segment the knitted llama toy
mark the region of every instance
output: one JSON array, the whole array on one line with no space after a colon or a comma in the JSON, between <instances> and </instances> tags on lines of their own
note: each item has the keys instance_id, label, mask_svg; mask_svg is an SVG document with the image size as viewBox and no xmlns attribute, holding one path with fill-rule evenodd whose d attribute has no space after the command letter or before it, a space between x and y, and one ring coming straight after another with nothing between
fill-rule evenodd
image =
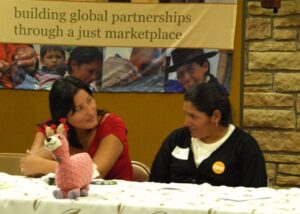
<instances>
[{"instance_id":1,"label":"knitted llama toy","mask_svg":"<svg viewBox=\"0 0 300 214\"><path fill-rule=\"evenodd\" d=\"M55 131L55 127L46 127L46 132L47 138L44 143L45 147L53 153L58 163L58 166L56 170L56 185L58 188L58 190L54 190L53 194L55 198L59 199L66 198L75 199L80 196L88 196L89 185L92 178L93 167L93 163L91 157L86 153L80 153L70 156L69 151L69 145L68 141L66 137L67 128L65 124L61 123Z\"/></svg>"}]
</instances>

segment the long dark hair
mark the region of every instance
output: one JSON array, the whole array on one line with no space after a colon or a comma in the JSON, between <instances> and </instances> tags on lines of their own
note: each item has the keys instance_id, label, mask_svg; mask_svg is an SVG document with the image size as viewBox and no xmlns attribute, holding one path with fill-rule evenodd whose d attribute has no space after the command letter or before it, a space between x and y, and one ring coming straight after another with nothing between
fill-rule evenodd
<instances>
[{"instance_id":1,"label":"long dark hair","mask_svg":"<svg viewBox=\"0 0 300 214\"><path fill-rule=\"evenodd\" d=\"M228 124L232 122L232 118L231 107L230 102L227 95L226 95L212 83L202 83L200 84L195 86L190 89L186 90L184 97L185 102L186 101L190 101L195 107L198 111L203 112L208 116L212 117L214 110L219 110L221 113L221 117L220 124L224 126L228 126Z\"/></svg>"},{"instance_id":2,"label":"long dark hair","mask_svg":"<svg viewBox=\"0 0 300 214\"><path fill-rule=\"evenodd\" d=\"M49 94L49 102L50 112L52 119L51 123L58 124L61 118L67 118L67 116L70 112L73 113L75 112L74 96L79 90L83 90L92 96L92 92L89 85L80 80L76 78L71 76L66 77L61 79L56 80L53 84ZM82 146L79 142L74 128L68 123L69 129L68 135L69 143L76 148L82 148ZM98 115L104 115L107 111L102 110L98 110Z\"/></svg>"},{"instance_id":3,"label":"long dark hair","mask_svg":"<svg viewBox=\"0 0 300 214\"><path fill-rule=\"evenodd\" d=\"M83 64L87 64L98 60L103 62L103 52L102 48L94 47L75 47L71 52L68 60L67 67L69 72L72 73L72 68L71 63L74 61L76 61L77 65L79 66Z\"/></svg>"}]
</instances>

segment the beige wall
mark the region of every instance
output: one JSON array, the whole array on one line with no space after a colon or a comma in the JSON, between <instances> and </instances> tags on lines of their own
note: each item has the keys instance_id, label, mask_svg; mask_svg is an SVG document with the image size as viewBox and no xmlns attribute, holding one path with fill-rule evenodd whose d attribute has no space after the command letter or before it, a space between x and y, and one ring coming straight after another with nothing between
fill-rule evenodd
<instances>
[{"instance_id":1,"label":"beige wall","mask_svg":"<svg viewBox=\"0 0 300 214\"><path fill-rule=\"evenodd\" d=\"M246 55L245 59L244 74L244 97L243 126L249 130L256 138L264 152L267 163L268 173L273 185L278 186L300 186L300 121L299 117L300 109L300 45L299 41L300 13L300 4L299 0L283 0L278 13L274 14L272 10L262 9L260 6L260 1L248 1L246 6L248 14L247 19L245 50Z\"/></svg>"}]
</instances>

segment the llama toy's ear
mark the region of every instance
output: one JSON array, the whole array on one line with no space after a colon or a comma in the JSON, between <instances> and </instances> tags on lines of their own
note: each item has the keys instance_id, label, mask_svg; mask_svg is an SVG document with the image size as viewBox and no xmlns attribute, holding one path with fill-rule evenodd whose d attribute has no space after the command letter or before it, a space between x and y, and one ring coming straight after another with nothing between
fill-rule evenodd
<instances>
[{"instance_id":1,"label":"llama toy's ear","mask_svg":"<svg viewBox=\"0 0 300 214\"><path fill-rule=\"evenodd\" d=\"M67 130L65 128L65 124L61 123L60 123L56 130L56 131L58 134L62 134L66 136L66 135Z\"/></svg>"},{"instance_id":2,"label":"llama toy's ear","mask_svg":"<svg viewBox=\"0 0 300 214\"><path fill-rule=\"evenodd\" d=\"M49 137L55 134L55 132L52 127L46 126L45 129L46 136Z\"/></svg>"},{"instance_id":3,"label":"llama toy's ear","mask_svg":"<svg viewBox=\"0 0 300 214\"><path fill-rule=\"evenodd\" d=\"M62 118L60 119L60 123L56 130L56 133L62 134L67 137L68 132L69 128L67 124L66 123L66 119Z\"/></svg>"}]
</instances>

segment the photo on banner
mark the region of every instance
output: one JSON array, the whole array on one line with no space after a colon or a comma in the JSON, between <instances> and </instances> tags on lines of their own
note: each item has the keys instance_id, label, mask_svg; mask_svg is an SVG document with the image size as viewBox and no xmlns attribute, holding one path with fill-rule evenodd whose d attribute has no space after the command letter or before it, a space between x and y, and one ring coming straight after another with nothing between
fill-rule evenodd
<instances>
[{"instance_id":1,"label":"photo on banner","mask_svg":"<svg viewBox=\"0 0 300 214\"><path fill-rule=\"evenodd\" d=\"M27 7L16 6L12 3L7 3L8 9L13 15L14 21L7 33L0 34L0 63L0 88L12 89L49 90L54 81L68 75L72 75L88 83L93 91L98 92L164 92L173 93L182 92L191 85L206 81L217 81L230 91L230 83L232 71L232 60L235 20L231 20L231 29L225 29L226 25L221 30L228 32L223 35L228 44L218 40L219 29L210 28L206 26L214 26L215 21L219 25L224 25L221 20L212 20L211 10L222 10L222 6L229 11L231 16L235 18L234 9L228 9L228 5L235 5L237 1L231 0L218 1L214 0L206 1L205 7L202 8L204 16L199 20L197 13L189 13L195 5L184 4L191 9L174 9L177 4L135 4L136 7L154 6L161 13L153 15L148 12L155 9L144 10L130 9L127 15L116 11L124 7L124 4L108 3L93 3L106 5L106 9L101 12L93 9L95 5L81 2L72 2L72 7L69 14L61 12L54 12L56 7L39 2L40 6L33 7L33 1L28 0L32 5ZM56 22L52 30L43 28L41 23L43 15L53 16L46 21ZM19 64L19 56L26 53L28 57L25 64ZM160 20L171 22L161 26L156 23L162 21ZM152 25L147 26L143 23L148 20ZM36 28L26 27L26 21L29 26L37 26ZM199 32L199 29L204 29L208 32ZM201 68L201 72L197 72L197 66ZM79 29L74 33L71 29ZM16 38L10 41L6 38ZM141 11L138 15L136 11ZM105 26L108 30L104 31Z\"/></svg>"}]
</instances>

